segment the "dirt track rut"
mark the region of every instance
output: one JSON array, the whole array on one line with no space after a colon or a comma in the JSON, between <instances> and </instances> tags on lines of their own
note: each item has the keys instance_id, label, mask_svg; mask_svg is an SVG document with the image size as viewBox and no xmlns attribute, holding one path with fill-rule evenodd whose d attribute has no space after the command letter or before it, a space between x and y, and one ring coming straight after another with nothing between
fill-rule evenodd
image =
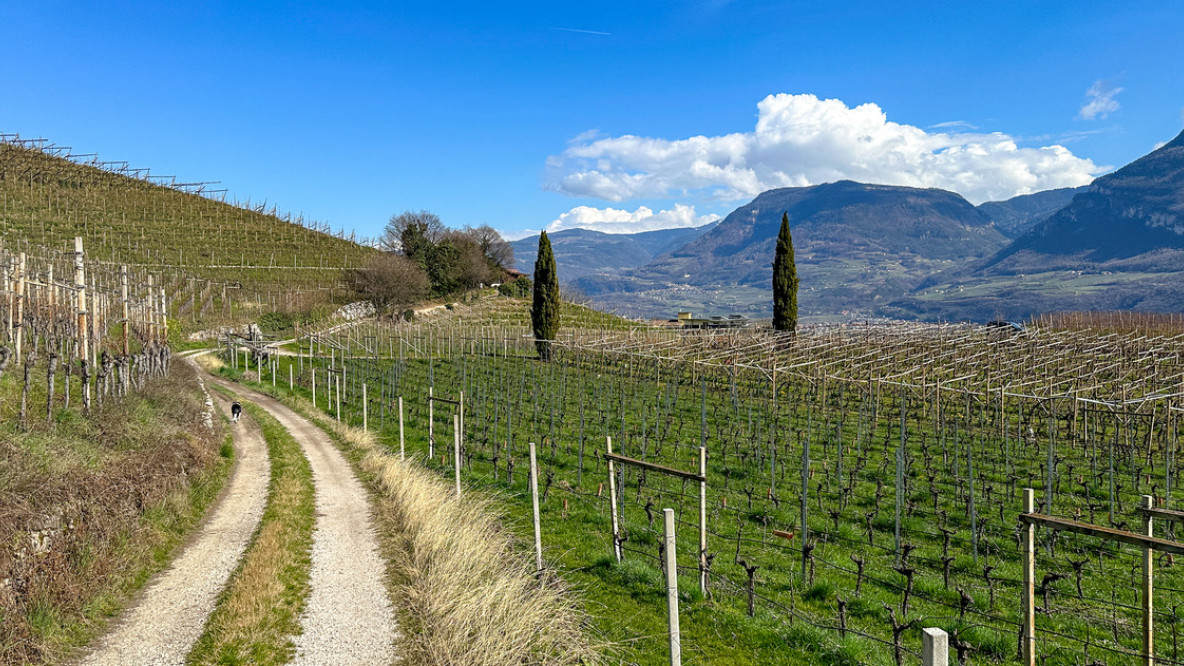
<instances>
[{"instance_id":1,"label":"dirt track rut","mask_svg":"<svg viewBox=\"0 0 1184 666\"><path fill-rule=\"evenodd\" d=\"M237 564L260 521L266 502L270 468L266 444L257 426L245 414L243 420L234 425L235 464L222 496L208 514L206 520L168 569L157 575L145 588L137 602L115 623L114 627L81 662L82 666L180 665L200 635L220 593ZM215 397L224 413L229 412L229 402L219 397Z\"/></svg>"},{"instance_id":2,"label":"dirt track rut","mask_svg":"<svg viewBox=\"0 0 1184 666\"><path fill-rule=\"evenodd\" d=\"M370 665L391 663L395 658L394 643L398 635L393 608L385 588L385 565L380 554L377 537L371 522L369 497L347 460L332 444L326 434L310 422L270 397L229 383L213 380L224 385L260 406L276 418L301 446L310 463L315 489L317 518L313 539L310 585L311 591L301 618L302 634L293 638L298 650L292 664Z\"/></svg>"}]
</instances>

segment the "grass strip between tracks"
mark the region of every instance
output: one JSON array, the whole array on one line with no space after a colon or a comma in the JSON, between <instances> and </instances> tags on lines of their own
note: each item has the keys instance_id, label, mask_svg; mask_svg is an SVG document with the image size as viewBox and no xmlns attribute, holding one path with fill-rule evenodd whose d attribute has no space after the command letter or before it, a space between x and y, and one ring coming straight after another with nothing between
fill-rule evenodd
<instances>
[{"instance_id":1,"label":"grass strip between tracks","mask_svg":"<svg viewBox=\"0 0 1184 666\"><path fill-rule=\"evenodd\" d=\"M311 468L299 445L277 420L254 404L243 401L244 409L259 426L266 441L271 462L271 476L267 504L258 532L189 657L190 664L279 664L288 662L295 651L291 636L300 632L299 617L308 597L312 536L315 519L315 500Z\"/></svg>"}]
</instances>

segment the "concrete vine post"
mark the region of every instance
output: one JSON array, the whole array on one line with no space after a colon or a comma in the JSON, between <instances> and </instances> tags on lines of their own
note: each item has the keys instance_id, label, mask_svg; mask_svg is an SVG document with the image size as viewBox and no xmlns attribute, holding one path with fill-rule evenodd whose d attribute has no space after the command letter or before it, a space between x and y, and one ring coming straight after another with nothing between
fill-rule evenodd
<instances>
[{"instance_id":1,"label":"concrete vine post","mask_svg":"<svg viewBox=\"0 0 1184 666\"><path fill-rule=\"evenodd\" d=\"M1141 594L1142 600L1143 620L1142 624L1143 656L1142 663L1146 666L1155 666L1153 632L1154 620L1154 587L1153 583L1154 573L1154 550L1148 545L1143 546L1142 560L1143 576ZM1153 537L1153 521L1152 514L1144 511L1144 532L1146 536ZM1151 495L1142 495L1141 499L1142 509L1150 510L1155 508L1154 499Z\"/></svg>"},{"instance_id":2,"label":"concrete vine post","mask_svg":"<svg viewBox=\"0 0 1184 666\"><path fill-rule=\"evenodd\" d=\"M536 571L542 571L543 567L539 497L538 492L538 473L536 453L536 444L532 440L529 444L530 472L530 488L532 500L533 523L534 529L534 541L536 561Z\"/></svg>"},{"instance_id":3,"label":"concrete vine post","mask_svg":"<svg viewBox=\"0 0 1184 666\"><path fill-rule=\"evenodd\" d=\"M1034 606L1035 584L1035 524L1030 522L1023 525L1023 576L1022 601L1024 610L1023 621L1023 638L1022 643L1023 663L1029 666L1035 666L1036 661L1035 646L1035 610ZM1023 492L1023 513L1034 513L1034 490L1026 487Z\"/></svg>"},{"instance_id":4,"label":"concrete vine post","mask_svg":"<svg viewBox=\"0 0 1184 666\"><path fill-rule=\"evenodd\" d=\"M611 516L613 547L614 556L619 564L622 560L622 552L620 538L620 531L618 515L616 484L614 465L613 461L610 457L607 462ZM612 440L611 436L606 436L606 452L610 454L613 452L612 447Z\"/></svg>"},{"instance_id":5,"label":"concrete vine post","mask_svg":"<svg viewBox=\"0 0 1184 666\"><path fill-rule=\"evenodd\" d=\"M707 451L704 445L699 452L699 475L704 478L700 481L699 496L700 501L699 512L699 553L700 589L706 598L707 592L708 563L707 558L707 500L706 465Z\"/></svg>"},{"instance_id":6,"label":"concrete vine post","mask_svg":"<svg viewBox=\"0 0 1184 666\"><path fill-rule=\"evenodd\" d=\"M664 508L664 541L668 615L670 654L670 666L681 666L680 624L679 619L677 573L676 541L674 512L672 508Z\"/></svg>"},{"instance_id":7,"label":"concrete vine post","mask_svg":"<svg viewBox=\"0 0 1184 666\"><path fill-rule=\"evenodd\" d=\"M462 494L461 482L461 446L459 420L459 415L454 415L453 421L454 427L454 465L455 475L456 493L458 500Z\"/></svg>"}]
</instances>

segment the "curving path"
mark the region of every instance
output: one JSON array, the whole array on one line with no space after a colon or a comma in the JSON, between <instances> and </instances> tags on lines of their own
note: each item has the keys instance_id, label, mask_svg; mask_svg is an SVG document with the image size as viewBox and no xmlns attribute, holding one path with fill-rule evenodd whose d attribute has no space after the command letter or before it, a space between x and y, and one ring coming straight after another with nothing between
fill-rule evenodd
<instances>
[{"instance_id":1,"label":"curving path","mask_svg":"<svg viewBox=\"0 0 1184 666\"><path fill-rule=\"evenodd\" d=\"M395 658L394 643L398 635L393 609L384 584L386 573L371 520L369 495L355 476L349 463L320 429L271 397L216 378L207 378L250 400L273 415L301 446L310 463L314 482L317 519L313 535L309 598L301 618L302 634L293 638L297 651L293 664L371 665L392 663Z\"/></svg>"},{"instance_id":2,"label":"curving path","mask_svg":"<svg viewBox=\"0 0 1184 666\"><path fill-rule=\"evenodd\" d=\"M223 494L207 514L207 518L169 568L156 576L146 587L136 605L124 613L111 630L81 662L84 666L181 665L195 642L201 635L207 618L214 608L219 594L237 565L260 521L267 498L270 466L266 444L258 427L245 414L238 424L232 424L236 457L234 466ZM217 395L216 400L224 413L229 413L229 402Z\"/></svg>"}]
</instances>

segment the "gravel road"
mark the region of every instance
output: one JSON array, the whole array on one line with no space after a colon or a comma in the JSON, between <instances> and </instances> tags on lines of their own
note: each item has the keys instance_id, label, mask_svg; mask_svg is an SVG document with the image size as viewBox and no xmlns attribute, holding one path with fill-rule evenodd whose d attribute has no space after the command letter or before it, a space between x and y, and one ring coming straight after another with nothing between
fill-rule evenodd
<instances>
[{"instance_id":1,"label":"gravel road","mask_svg":"<svg viewBox=\"0 0 1184 666\"><path fill-rule=\"evenodd\" d=\"M85 666L182 665L194 642L199 638L220 593L258 526L266 503L270 466L266 444L257 425L245 413L239 423L230 425L234 433L235 464L223 494L207 514L207 518L169 568L156 576L145 588L135 606L124 613L111 630L80 663ZM224 413L229 413L229 403L219 395L214 398Z\"/></svg>"},{"instance_id":2,"label":"gravel road","mask_svg":"<svg viewBox=\"0 0 1184 666\"><path fill-rule=\"evenodd\" d=\"M317 518L313 539L310 584L311 591L301 618L302 634L293 638L298 650L292 664L303 665L333 664L338 666L388 664L395 660L394 643L398 635L394 612L384 584L386 573L371 519L370 503L366 490L354 475L350 464L332 444L326 434L306 419L269 397L236 385L226 385L267 411L281 423L301 446L310 463L314 481Z\"/></svg>"}]
</instances>

